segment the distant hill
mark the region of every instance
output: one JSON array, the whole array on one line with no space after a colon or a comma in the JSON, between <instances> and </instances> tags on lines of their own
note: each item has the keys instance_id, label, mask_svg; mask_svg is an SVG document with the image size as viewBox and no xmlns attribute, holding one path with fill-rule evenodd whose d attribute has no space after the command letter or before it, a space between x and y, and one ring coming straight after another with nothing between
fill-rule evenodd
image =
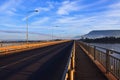
<instances>
[{"instance_id":1,"label":"distant hill","mask_svg":"<svg viewBox=\"0 0 120 80\"><path fill-rule=\"evenodd\" d=\"M82 36L82 38L88 38L92 39L96 38L109 37L120 37L120 30L94 30L92 31L87 34Z\"/></svg>"}]
</instances>

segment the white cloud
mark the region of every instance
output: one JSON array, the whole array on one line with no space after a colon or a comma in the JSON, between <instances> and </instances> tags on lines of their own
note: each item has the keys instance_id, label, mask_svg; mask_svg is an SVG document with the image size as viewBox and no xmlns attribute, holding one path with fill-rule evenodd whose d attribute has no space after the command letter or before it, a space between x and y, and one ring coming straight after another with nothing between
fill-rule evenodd
<instances>
[{"instance_id":1,"label":"white cloud","mask_svg":"<svg viewBox=\"0 0 120 80\"><path fill-rule=\"evenodd\" d=\"M33 17L34 16L42 12L46 12L50 10L52 8L50 7L37 7L39 8L35 8L32 12L31 10L27 15L27 17L24 17L22 20L25 21L26 19L27 18ZM35 10L38 10L38 12L33 11Z\"/></svg>"},{"instance_id":2,"label":"white cloud","mask_svg":"<svg viewBox=\"0 0 120 80\"><path fill-rule=\"evenodd\" d=\"M9 11L4 12L10 16L17 15L16 13L10 10L7 10Z\"/></svg>"},{"instance_id":3,"label":"white cloud","mask_svg":"<svg viewBox=\"0 0 120 80\"><path fill-rule=\"evenodd\" d=\"M81 8L82 9L93 7L97 5L100 5L108 1L109 0L99 0L93 3L82 5Z\"/></svg>"},{"instance_id":4,"label":"white cloud","mask_svg":"<svg viewBox=\"0 0 120 80\"><path fill-rule=\"evenodd\" d=\"M6 15L10 16L17 14L14 12L16 12L16 8L24 1L22 0L9 0L7 1L3 4L0 6L0 10L1 14L3 13L4 14L8 14Z\"/></svg>"},{"instance_id":5,"label":"white cloud","mask_svg":"<svg viewBox=\"0 0 120 80\"><path fill-rule=\"evenodd\" d=\"M57 12L57 14L64 15L66 15L73 11L78 11L79 9L79 7L77 3L79 1L72 1L74 2L68 1L64 1L60 7L59 8Z\"/></svg>"},{"instance_id":6,"label":"white cloud","mask_svg":"<svg viewBox=\"0 0 120 80\"><path fill-rule=\"evenodd\" d=\"M70 12L77 11L85 9L89 9L89 8L94 6L99 5L108 1L109 0L100 0L93 3L87 4L82 4L82 0L80 1L81 0L78 0L74 1L66 1L62 2L62 4L58 9L57 14L62 15L68 15Z\"/></svg>"},{"instance_id":7,"label":"white cloud","mask_svg":"<svg viewBox=\"0 0 120 80\"><path fill-rule=\"evenodd\" d=\"M109 8L116 9L120 9L120 1L118 2L113 4L109 6Z\"/></svg>"},{"instance_id":8,"label":"white cloud","mask_svg":"<svg viewBox=\"0 0 120 80\"><path fill-rule=\"evenodd\" d=\"M51 1L49 2L45 2L49 5L49 9L50 7L51 9L55 7L53 6L57 3Z\"/></svg>"},{"instance_id":9,"label":"white cloud","mask_svg":"<svg viewBox=\"0 0 120 80\"><path fill-rule=\"evenodd\" d=\"M64 18L57 19L56 23L60 23L64 24L65 23L69 23L75 21L73 20L77 18L75 17L62 17Z\"/></svg>"},{"instance_id":10,"label":"white cloud","mask_svg":"<svg viewBox=\"0 0 120 80\"><path fill-rule=\"evenodd\" d=\"M35 26L45 24L45 22L46 22L50 19L47 17L42 18L44 19L40 19L33 22L30 24Z\"/></svg>"},{"instance_id":11,"label":"white cloud","mask_svg":"<svg viewBox=\"0 0 120 80\"><path fill-rule=\"evenodd\" d=\"M111 17L120 17L120 10L110 10L104 14L109 14L106 16Z\"/></svg>"},{"instance_id":12,"label":"white cloud","mask_svg":"<svg viewBox=\"0 0 120 80\"><path fill-rule=\"evenodd\" d=\"M28 15L28 18L38 15L40 13L44 12L49 13L49 10L51 16L47 17L40 16L40 18L34 18L35 21L34 22L31 18L31 23L29 23L29 30L32 31L36 31L37 33L38 29L40 32L47 33L49 34L53 29L57 35L61 32L61 34L66 35L66 34L67 33L70 36L81 35L81 34L85 34L90 31L96 29L120 29L120 1L119 3L115 3L111 5L106 3L109 0L99 0L92 3L86 4L82 4L84 3L80 2L84 0L64 0L63 2L58 4L48 3L47 7L42 7L32 8L34 9L38 9L39 11L39 13L31 13ZM4 10L6 14L12 15L16 15L14 14L17 10L17 5L21 4L13 5L17 2L14 0L12 0L7 2L6 3L2 5L1 4L0 11ZM9 20L10 21L13 20L13 22L10 22L8 23L7 26L14 26L10 28L13 28L17 30L19 30L20 29L25 31L26 26L25 21L21 22L23 24L21 24L22 26L21 27L19 23L18 26L11 25L9 24L10 23L12 24L14 21L14 20L9 18L5 22L4 24L6 24L8 21ZM58 8L57 14L59 15L54 15L54 11L50 11L50 10L54 8L55 11ZM68 14L72 13L70 12L76 12L74 11L78 11L77 14L73 14L69 16ZM88 13L79 13L86 10L88 10L88 12ZM55 26L53 25L57 26L61 26L57 28L51 27L49 26ZM101 7L103 11L99 11L98 8L101 9ZM62 32L62 31L67 32L65 33L62 33ZM26 17L22 19L25 20L26 18ZM104 3L106 4L108 5L104 5ZM89 11L91 12L90 14ZM3 22L2 20L1 23ZM59 8L58 6L59 4ZM101 6L102 5L104 6ZM41 18L42 17L44 18Z\"/></svg>"},{"instance_id":13,"label":"white cloud","mask_svg":"<svg viewBox=\"0 0 120 80\"><path fill-rule=\"evenodd\" d=\"M2 11L7 9L11 6L13 6L11 5L15 3L15 0L10 0L6 2L2 5L1 4L0 10L2 10Z\"/></svg>"},{"instance_id":14,"label":"white cloud","mask_svg":"<svg viewBox=\"0 0 120 80\"><path fill-rule=\"evenodd\" d=\"M40 12L45 11L49 11L50 9L50 7L39 7L34 10L38 10Z\"/></svg>"},{"instance_id":15,"label":"white cloud","mask_svg":"<svg viewBox=\"0 0 120 80\"><path fill-rule=\"evenodd\" d=\"M75 15L71 17L72 16L63 17L56 20L55 24L57 24L63 26L62 29L67 31L69 28L69 31L71 31L76 34L77 34L80 32L84 33L85 35L85 33L90 31L91 30L98 30L102 29L100 30L104 29L102 30L109 29L120 29L120 16L119 12L120 14L120 10L119 7L120 9L120 4L118 3L116 3L113 5L114 4L106 6L106 8L107 10L101 12L97 12L94 14L91 13L91 15L84 15L84 14L82 15L78 14L80 15ZM78 33L76 33L77 31ZM99 3L100 5L100 2Z\"/></svg>"},{"instance_id":16,"label":"white cloud","mask_svg":"<svg viewBox=\"0 0 120 80\"><path fill-rule=\"evenodd\" d=\"M33 12L29 14L27 14L23 19L22 17L22 21L24 21L28 18L29 18L38 14L37 12Z\"/></svg>"},{"instance_id":17,"label":"white cloud","mask_svg":"<svg viewBox=\"0 0 120 80\"><path fill-rule=\"evenodd\" d=\"M109 14L106 16L113 17L120 17L120 1L118 2L113 4L109 6L108 5L108 9L105 14Z\"/></svg>"}]
</instances>

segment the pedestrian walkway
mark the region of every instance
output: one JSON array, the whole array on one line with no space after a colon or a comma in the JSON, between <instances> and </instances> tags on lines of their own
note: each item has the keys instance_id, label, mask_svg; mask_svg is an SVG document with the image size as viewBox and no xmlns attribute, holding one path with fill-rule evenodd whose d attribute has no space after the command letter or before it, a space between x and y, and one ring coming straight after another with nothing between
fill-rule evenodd
<instances>
[{"instance_id":1,"label":"pedestrian walkway","mask_svg":"<svg viewBox=\"0 0 120 80\"><path fill-rule=\"evenodd\" d=\"M108 80L99 69L98 67L97 69L97 67L87 55L88 54L85 54L83 50L82 50L78 44L76 44L76 49L75 53L76 51L75 56L76 56L75 63L76 64L75 69L75 80Z\"/></svg>"}]
</instances>

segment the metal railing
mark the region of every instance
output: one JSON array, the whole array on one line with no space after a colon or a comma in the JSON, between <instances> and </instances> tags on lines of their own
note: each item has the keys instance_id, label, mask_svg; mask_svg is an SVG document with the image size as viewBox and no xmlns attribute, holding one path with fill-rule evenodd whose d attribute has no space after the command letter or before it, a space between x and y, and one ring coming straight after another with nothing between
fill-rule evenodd
<instances>
[{"instance_id":1,"label":"metal railing","mask_svg":"<svg viewBox=\"0 0 120 80\"><path fill-rule=\"evenodd\" d=\"M75 68L75 42L74 42L70 55L68 59L67 64L64 71L62 78L62 80L74 80L74 76Z\"/></svg>"},{"instance_id":2,"label":"metal railing","mask_svg":"<svg viewBox=\"0 0 120 80\"><path fill-rule=\"evenodd\" d=\"M103 66L106 70L106 74L111 73L119 80L120 80L120 52L119 52L112 50L111 50L104 48L92 45L87 44L82 42L80 42L80 45L89 53L87 54L93 55L91 56L95 59L93 60L97 60L100 64L104 65Z\"/></svg>"}]
</instances>

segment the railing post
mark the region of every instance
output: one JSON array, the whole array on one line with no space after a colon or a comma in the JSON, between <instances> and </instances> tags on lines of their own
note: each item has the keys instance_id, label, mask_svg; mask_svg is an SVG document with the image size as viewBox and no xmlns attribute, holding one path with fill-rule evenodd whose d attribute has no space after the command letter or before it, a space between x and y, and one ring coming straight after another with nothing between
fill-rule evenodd
<instances>
[{"instance_id":1,"label":"railing post","mask_svg":"<svg viewBox=\"0 0 120 80\"><path fill-rule=\"evenodd\" d=\"M94 60L96 60L96 46L94 46Z\"/></svg>"},{"instance_id":2,"label":"railing post","mask_svg":"<svg viewBox=\"0 0 120 80\"><path fill-rule=\"evenodd\" d=\"M0 47L2 47L2 41L0 44Z\"/></svg>"},{"instance_id":3,"label":"railing post","mask_svg":"<svg viewBox=\"0 0 120 80\"><path fill-rule=\"evenodd\" d=\"M90 48L88 44L87 43L88 53L90 53Z\"/></svg>"},{"instance_id":4,"label":"railing post","mask_svg":"<svg viewBox=\"0 0 120 80\"><path fill-rule=\"evenodd\" d=\"M120 80L120 68L119 68L118 73L119 74L118 77L119 79L118 80ZM118 65L120 65L120 59ZM120 67L120 66L119 66Z\"/></svg>"},{"instance_id":5,"label":"railing post","mask_svg":"<svg viewBox=\"0 0 120 80\"><path fill-rule=\"evenodd\" d=\"M110 66L110 51L108 50L106 50L106 73L109 73L110 68L109 70Z\"/></svg>"}]
</instances>

